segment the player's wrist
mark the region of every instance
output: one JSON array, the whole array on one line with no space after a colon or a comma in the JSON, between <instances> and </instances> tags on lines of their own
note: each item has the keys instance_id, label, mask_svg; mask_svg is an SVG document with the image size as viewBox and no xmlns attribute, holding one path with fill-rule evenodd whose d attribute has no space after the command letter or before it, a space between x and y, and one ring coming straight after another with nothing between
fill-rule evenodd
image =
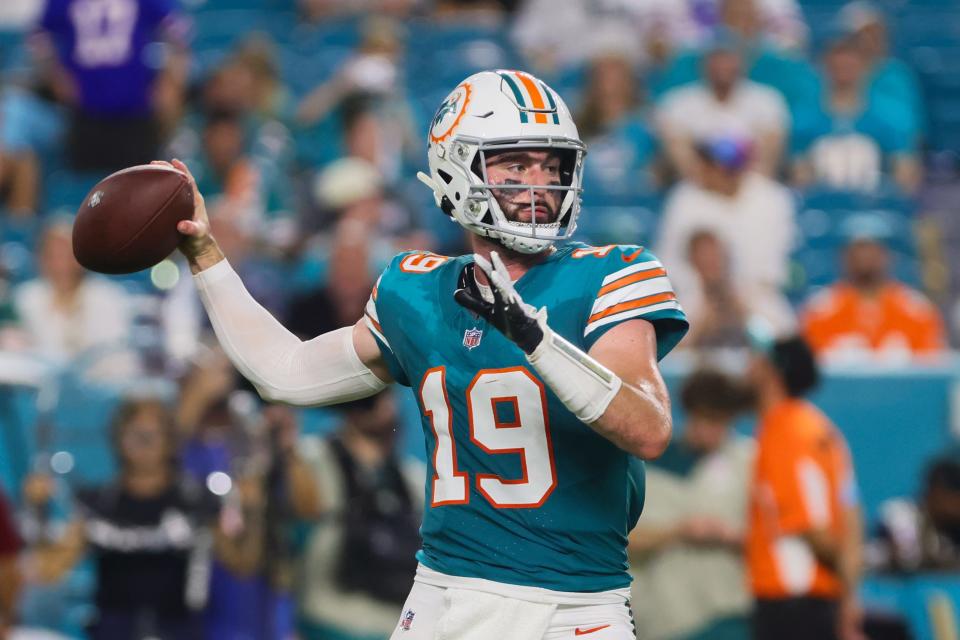
<instances>
[{"instance_id":1,"label":"player's wrist","mask_svg":"<svg viewBox=\"0 0 960 640\"><path fill-rule=\"evenodd\" d=\"M530 321L523 324L515 329L512 333L512 337L515 343L529 358L544 344L549 328L541 325L534 319L530 319Z\"/></svg>"},{"instance_id":2,"label":"player's wrist","mask_svg":"<svg viewBox=\"0 0 960 640\"><path fill-rule=\"evenodd\" d=\"M566 407L585 424L591 424L602 416L622 386L622 379L590 355L552 331L546 323L545 314L541 312L537 317L543 332L543 338L535 350L526 356L528 361Z\"/></svg>"},{"instance_id":3,"label":"player's wrist","mask_svg":"<svg viewBox=\"0 0 960 640\"><path fill-rule=\"evenodd\" d=\"M225 257L215 240L209 236L208 240L198 247L182 248L181 250L186 258L192 274L196 274L215 265L224 259Z\"/></svg>"}]
</instances>

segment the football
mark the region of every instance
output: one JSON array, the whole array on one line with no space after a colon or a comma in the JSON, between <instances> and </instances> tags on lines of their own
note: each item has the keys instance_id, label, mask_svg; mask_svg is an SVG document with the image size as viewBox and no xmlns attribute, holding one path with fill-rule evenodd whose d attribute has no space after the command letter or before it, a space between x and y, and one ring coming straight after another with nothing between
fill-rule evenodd
<instances>
[{"instance_id":1,"label":"football","mask_svg":"<svg viewBox=\"0 0 960 640\"><path fill-rule=\"evenodd\" d=\"M90 270L107 274L133 273L153 266L173 252L182 237L176 228L179 221L192 218L194 207L193 191L186 175L170 166L152 164L131 167L112 174L95 185L84 199L74 222L72 237L74 255L80 264Z\"/></svg>"}]
</instances>

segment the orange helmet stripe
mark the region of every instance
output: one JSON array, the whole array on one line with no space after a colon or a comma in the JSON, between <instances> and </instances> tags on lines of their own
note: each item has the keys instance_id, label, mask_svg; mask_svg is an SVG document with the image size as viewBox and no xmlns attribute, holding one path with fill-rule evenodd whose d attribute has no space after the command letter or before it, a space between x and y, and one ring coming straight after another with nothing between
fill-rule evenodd
<instances>
[{"instance_id":1,"label":"orange helmet stripe","mask_svg":"<svg viewBox=\"0 0 960 640\"><path fill-rule=\"evenodd\" d=\"M546 108L544 97L534 81L528 75L519 72L514 73L524 86L532 101L534 109L542 110ZM544 124L547 123L547 118L545 113L535 113L535 122Z\"/></svg>"}]
</instances>

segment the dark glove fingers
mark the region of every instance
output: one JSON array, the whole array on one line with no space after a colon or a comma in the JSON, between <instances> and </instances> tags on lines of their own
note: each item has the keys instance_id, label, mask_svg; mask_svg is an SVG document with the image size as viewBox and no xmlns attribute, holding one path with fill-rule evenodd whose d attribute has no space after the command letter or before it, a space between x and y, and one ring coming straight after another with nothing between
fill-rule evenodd
<instances>
[{"instance_id":1,"label":"dark glove fingers","mask_svg":"<svg viewBox=\"0 0 960 640\"><path fill-rule=\"evenodd\" d=\"M494 312L493 305L477 297L467 289L460 288L454 291L454 298L457 303L472 312L488 320L492 319Z\"/></svg>"}]
</instances>

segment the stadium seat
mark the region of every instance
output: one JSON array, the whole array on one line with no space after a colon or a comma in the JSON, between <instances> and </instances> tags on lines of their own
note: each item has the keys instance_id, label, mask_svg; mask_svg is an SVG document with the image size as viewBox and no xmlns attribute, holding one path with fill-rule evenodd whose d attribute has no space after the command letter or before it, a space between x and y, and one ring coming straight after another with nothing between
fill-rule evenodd
<instances>
[{"instance_id":1,"label":"stadium seat","mask_svg":"<svg viewBox=\"0 0 960 640\"><path fill-rule=\"evenodd\" d=\"M278 57L281 77L293 95L298 98L302 97L321 83L331 78L340 66L353 55L353 49L342 47L328 47L320 51L312 53L305 53L296 48L287 46L280 49Z\"/></svg>"},{"instance_id":2,"label":"stadium seat","mask_svg":"<svg viewBox=\"0 0 960 640\"><path fill-rule=\"evenodd\" d=\"M278 43L282 44L303 55L322 53L329 48L341 49L345 48L354 49L360 41L360 22L355 19L340 19L330 20L318 25L311 25L296 21L295 17L288 14L275 17L267 23Z\"/></svg>"},{"instance_id":3,"label":"stadium seat","mask_svg":"<svg viewBox=\"0 0 960 640\"><path fill-rule=\"evenodd\" d=\"M220 48L227 47L242 39L261 26L266 17L265 13L252 9L232 9L228 10L206 11L193 14L194 28L193 47L200 50L215 47Z\"/></svg>"},{"instance_id":4,"label":"stadium seat","mask_svg":"<svg viewBox=\"0 0 960 640\"><path fill-rule=\"evenodd\" d=\"M578 219L578 230L576 238L581 241L599 245L615 243L636 244L649 246L655 243L662 203L660 196L646 192L638 192L615 195L595 190L587 190L584 194L590 194L584 201L582 214Z\"/></svg>"},{"instance_id":5,"label":"stadium seat","mask_svg":"<svg viewBox=\"0 0 960 640\"><path fill-rule=\"evenodd\" d=\"M51 174L45 179L42 198L42 206L44 211L48 212L59 210L72 213L76 211L92 187L103 177L102 173L79 173L67 170L60 170Z\"/></svg>"},{"instance_id":6,"label":"stadium seat","mask_svg":"<svg viewBox=\"0 0 960 640\"><path fill-rule=\"evenodd\" d=\"M0 79L11 71L24 67L28 61L28 53L24 43L25 39L25 33L17 31L0 31Z\"/></svg>"}]
</instances>

